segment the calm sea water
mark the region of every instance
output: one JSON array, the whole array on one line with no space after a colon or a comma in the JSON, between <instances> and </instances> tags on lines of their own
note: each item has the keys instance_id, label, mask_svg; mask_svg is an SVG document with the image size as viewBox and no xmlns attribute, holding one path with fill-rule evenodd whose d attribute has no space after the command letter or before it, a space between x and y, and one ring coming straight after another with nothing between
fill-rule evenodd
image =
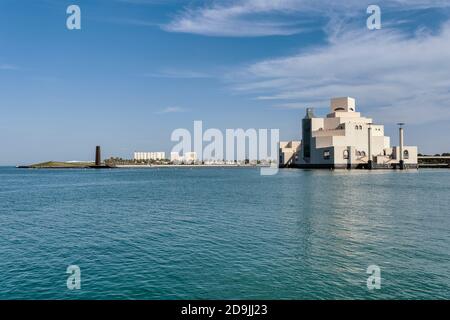
<instances>
[{"instance_id":1,"label":"calm sea water","mask_svg":"<svg viewBox=\"0 0 450 320\"><path fill-rule=\"evenodd\" d=\"M326 171L283 170L276 176L260 176L258 169L174 169L62 170L26 170L0 167L0 299L330 299L413 299L450 298L450 170L426 170L406 172ZM382 279L380 290L369 291L366 286L368 266L374 264L380 266ZM81 290L68 290L66 268L74 264L81 268Z\"/></svg>"}]
</instances>

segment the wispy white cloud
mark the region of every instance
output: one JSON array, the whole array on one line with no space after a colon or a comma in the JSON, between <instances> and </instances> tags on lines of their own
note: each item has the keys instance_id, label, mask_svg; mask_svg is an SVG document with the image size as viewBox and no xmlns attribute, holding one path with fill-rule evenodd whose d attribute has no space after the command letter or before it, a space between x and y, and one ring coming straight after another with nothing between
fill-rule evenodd
<instances>
[{"instance_id":1,"label":"wispy white cloud","mask_svg":"<svg viewBox=\"0 0 450 320\"><path fill-rule=\"evenodd\" d=\"M157 114L161 114L176 113L186 112L187 110L183 108L174 106L176 107L168 107L161 110L157 112Z\"/></svg>"},{"instance_id":2,"label":"wispy white cloud","mask_svg":"<svg viewBox=\"0 0 450 320\"><path fill-rule=\"evenodd\" d=\"M285 102L283 103L275 104L274 107L279 109L296 110L306 110L309 106L306 104L299 102Z\"/></svg>"},{"instance_id":3,"label":"wispy white cloud","mask_svg":"<svg viewBox=\"0 0 450 320\"><path fill-rule=\"evenodd\" d=\"M450 24L445 24L438 34L421 33L409 37L397 31L380 30L372 32L356 30L348 31L334 38L329 44L310 51L286 57L261 61L247 66L237 72L227 75L236 91L253 94L257 99L272 101L274 106L287 108L322 107L327 106L329 97L350 95L355 97L363 110L381 121L390 122L405 121L413 123L423 123L450 118L450 64L448 60L450 56Z\"/></svg>"},{"instance_id":4,"label":"wispy white cloud","mask_svg":"<svg viewBox=\"0 0 450 320\"><path fill-rule=\"evenodd\" d=\"M285 17L293 14L298 8L297 1L293 0L252 0L250 1L224 1L220 4L216 2L196 8L187 8L169 23L163 26L166 31L190 33L215 36L245 36L280 35L287 35L297 33L302 30L297 21L288 21ZM272 13L281 14L285 16L283 20L266 16Z\"/></svg>"},{"instance_id":5,"label":"wispy white cloud","mask_svg":"<svg viewBox=\"0 0 450 320\"><path fill-rule=\"evenodd\" d=\"M334 29L337 25L336 21L341 21L347 17L362 15L366 14L365 10L372 1L366 0L348 0L344 1L322 0L228 0L219 2L208 1L205 5L187 7L171 21L161 27L166 31L198 34L210 36L223 36L246 37L280 35L292 35L311 28L310 23L313 19L316 23L319 18L328 19ZM417 9L450 7L450 2L446 0L380 0L376 2L384 9L395 10L410 10Z\"/></svg>"}]
</instances>

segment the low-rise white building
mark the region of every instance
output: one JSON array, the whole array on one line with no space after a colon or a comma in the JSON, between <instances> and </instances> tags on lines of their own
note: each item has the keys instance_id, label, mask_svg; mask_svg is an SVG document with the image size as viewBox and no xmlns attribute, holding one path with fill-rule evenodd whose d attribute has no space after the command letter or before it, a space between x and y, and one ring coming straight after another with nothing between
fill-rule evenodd
<instances>
[{"instance_id":1,"label":"low-rise white building","mask_svg":"<svg viewBox=\"0 0 450 320\"><path fill-rule=\"evenodd\" d=\"M173 162L180 162L182 158L182 156L180 156L178 152L171 152L171 154L170 161Z\"/></svg>"},{"instance_id":2,"label":"low-rise white building","mask_svg":"<svg viewBox=\"0 0 450 320\"><path fill-rule=\"evenodd\" d=\"M193 163L197 161L197 153L195 152L186 152L182 155L181 155L177 152L171 152L171 161L177 163Z\"/></svg>"},{"instance_id":3,"label":"low-rise white building","mask_svg":"<svg viewBox=\"0 0 450 320\"><path fill-rule=\"evenodd\" d=\"M134 152L134 160L139 161L158 160L164 160L165 158L165 152Z\"/></svg>"},{"instance_id":4,"label":"low-rise white building","mask_svg":"<svg viewBox=\"0 0 450 320\"><path fill-rule=\"evenodd\" d=\"M361 116L356 110L355 99L348 97L331 99L330 113L324 118L316 117L312 109L307 109L306 115L302 122L302 140L300 144L294 142L280 143L280 166L290 166L304 168L397 168L413 167L417 169L417 147L403 145L403 128L400 128L399 134L400 146L396 147L390 147L390 138L384 135L384 126L374 124L372 119Z\"/></svg>"}]
</instances>

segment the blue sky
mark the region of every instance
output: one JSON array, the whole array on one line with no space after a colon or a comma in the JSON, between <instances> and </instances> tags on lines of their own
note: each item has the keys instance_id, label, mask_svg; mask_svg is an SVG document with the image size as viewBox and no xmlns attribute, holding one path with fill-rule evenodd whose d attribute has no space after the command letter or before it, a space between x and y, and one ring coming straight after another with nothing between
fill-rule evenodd
<instances>
[{"instance_id":1,"label":"blue sky","mask_svg":"<svg viewBox=\"0 0 450 320\"><path fill-rule=\"evenodd\" d=\"M393 144L397 143L395 122L407 122L406 142L425 153L450 152L450 96L450 1L399 0L377 1L382 11L382 30L369 31L366 27L367 7L372 2L361 0L337 1L305 0L231 0L227 1L137 0L0 0L0 164L19 164L49 160L91 160L95 144L102 145L105 157L113 156L130 157L135 150L169 152L173 144L169 136L175 128L192 128L193 120L203 120L205 128L279 128L281 139L299 139L301 119L307 107L315 107L318 115L326 115L329 97L350 95L356 98L358 110L384 124ZM71 4L80 5L82 13L82 30L69 31L66 27L66 8Z\"/></svg>"}]
</instances>

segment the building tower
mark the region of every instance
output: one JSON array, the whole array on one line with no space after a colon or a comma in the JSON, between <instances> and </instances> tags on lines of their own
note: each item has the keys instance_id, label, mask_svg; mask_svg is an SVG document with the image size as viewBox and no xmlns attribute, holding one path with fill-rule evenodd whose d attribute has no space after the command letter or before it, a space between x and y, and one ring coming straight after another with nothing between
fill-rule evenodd
<instances>
[{"instance_id":1,"label":"building tower","mask_svg":"<svg viewBox=\"0 0 450 320\"><path fill-rule=\"evenodd\" d=\"M95 164L95 166L101 166L101 148L100 146L96 146Z\"/></svg>"},{"instance_id":2,"label":"building tower","mask_svg":"<svg viewBox=\"0 0 450 320\"><path fill-rule=\"evenodd\" d=\"M400 170L401 170L405 169L404 158L404 128L403 130L404 123L398 123L399 127L399 166Z\"/></svg>"},{"instance_id":3,"label":"building tower","mask_svg":"<svg viewBox=\"0 0 450 320\"><path fill-rule=\"evenodd\" d=\"M311 119L315 117L314 113L312 108L307 108L305 117L302 120L302 155L305 162L309 162L311 157L311 149L312 129L312 123Z\"/></svg>"},{"instance_id":4,"label":"building tower","mask_svg":"<svg viewBox=\"0 0 450 320\"><path fill-rule=\"evenodd\" d=\"M368 125L368 169L371 170L373 169L373 164L372 147L372 124L370 123L366 124Z\"/></svg>"}]
</instances>

